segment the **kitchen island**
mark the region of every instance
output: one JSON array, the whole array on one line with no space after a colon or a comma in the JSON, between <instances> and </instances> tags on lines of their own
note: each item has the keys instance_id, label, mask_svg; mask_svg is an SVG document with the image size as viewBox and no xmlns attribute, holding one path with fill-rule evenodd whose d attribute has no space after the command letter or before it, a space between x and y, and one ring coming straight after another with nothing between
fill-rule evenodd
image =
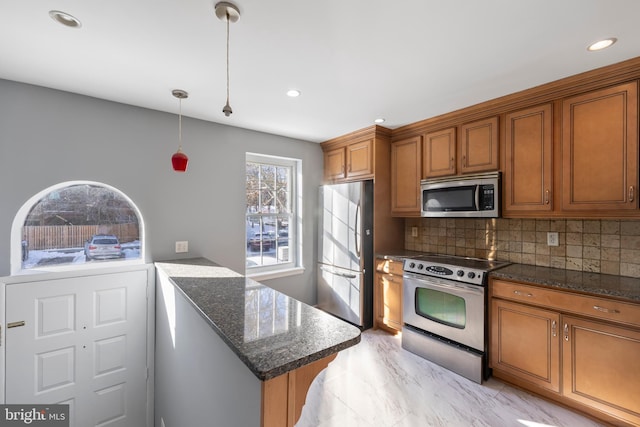
<instances>
[{"instance_id":1,"label":"kitchen island","mask_svg":"<svg viewBox=\"0 0 640 427\"><path fill-rule=\"evenodd\" d=\"M308 388L315 377L342 350L360 342L360 329L204 258L156 262L156 342L155 387L156 427L221 425L228 426L293 426L299 417Z\"/></svg>"}]
</instances>

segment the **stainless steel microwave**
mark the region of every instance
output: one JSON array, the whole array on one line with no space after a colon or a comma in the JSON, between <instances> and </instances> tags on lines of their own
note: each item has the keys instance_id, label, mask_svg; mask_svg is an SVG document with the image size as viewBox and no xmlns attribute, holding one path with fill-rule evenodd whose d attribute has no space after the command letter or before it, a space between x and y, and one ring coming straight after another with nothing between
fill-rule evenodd
<instances>
[{"instance_id":1,"label":"stainless steel microwave","mask_svg":"<svg viewBox=\"0 0 640 427\"><path fill-rule=\"evenodd\" d=\"M421 182L421 217L480 217L484 218L499 217L500 213L500 171L490 173L423 180Z\"/></svg>"}]
</instances>

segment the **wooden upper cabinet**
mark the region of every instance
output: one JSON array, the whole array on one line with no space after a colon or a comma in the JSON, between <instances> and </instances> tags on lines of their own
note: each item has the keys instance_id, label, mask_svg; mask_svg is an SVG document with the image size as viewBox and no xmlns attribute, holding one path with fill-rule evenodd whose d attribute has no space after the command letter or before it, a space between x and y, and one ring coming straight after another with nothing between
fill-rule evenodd
<instances>
[{"instance_id":1,"label":"wooden upper cabinet","mask_svg":"<svg viewBox=\"0 0 640 427\"><path fill-rule=\"evenodd\" d=\"M498 116L462 125L460 128L460 173L472 173L499 170L498 146L499 144L498 134Z\"/></svg>"},{"instance_id":2,"label":"wooden upper cabinet","mask_svg":"<svg viewBox=\"0 0 640 427\"><path fill-rule=\"evenodd\" d=\"M346 178L358 178L373 175L373 147L374 149L373 138L362 142L350 144L346 147L347 164L346 171Z\"/></svg>"},{"instance_id":3,"label":"wooden upper cabinet","mask_svg":"<svg viewBox=\"0 0 640 427\"><path fill-rule=\"evenodd\" d=\"M562 103L562 209L568 211L632 210L638 208L638 82L631 82L564 99Z\"/></svg>"},{"instance_id":4,"label":"wooden upper cabinet","mask_svg":"<svg viewBox=\"0 0 640 427\"><path fill-rule=\"evenodd\" d=\"M324 152L324 177L326 181L333 181L345 178L346 164L345 147L338 147Z\"/></svg>"},{"instance_id":5,"label":"wooden upper cabinet","mask_svg":"<svg viewBox=\"0 0 640 427\"><path fill-rule=\"evenodd\" d=\"M552 126L552 104L546 104L511 113L505 114L505 137L504 152L505 162L503 170L503 216L517 215L529 212L550 212L553 208L552 198L553 184L552 154L553 149L552 140L553 131Z\"/></svg>"},{"instance_id":6,"label":"wooden upper cabinet","mask_svg":"<svg viewBox=\"0 0 640 427\"><path fill-rule=\"evenodd\" d=\"M391 208L392 214L402 216L420 216L420 193L422 136L415 136L410 138L392 142L391 147Z\"/></svg>"},{"instance_id":7,"label":"wooden upper cabinet","mask_svg":"<svg viewBox=\"0 0 640 427\"><path fill-rule=\"evenodd\" d=\"M364 140L360 139L354 142L349 142L335 145L329 148L324 148L324 180L327 182L336 182L368 179L374 177L374 138Z\"/></svg>"},{"instance_id":8,"label":"wooden upper cabinet","mask_svg":"<svg viewBox=\"0 0 640 427\"><path fill-rule=\"evenodd\" d=\"M456 175L456 128L452 127L439 131L425 134L424 139L422 162L422 178L429 178L452 175Z\"/></svg>"}]
</instances>

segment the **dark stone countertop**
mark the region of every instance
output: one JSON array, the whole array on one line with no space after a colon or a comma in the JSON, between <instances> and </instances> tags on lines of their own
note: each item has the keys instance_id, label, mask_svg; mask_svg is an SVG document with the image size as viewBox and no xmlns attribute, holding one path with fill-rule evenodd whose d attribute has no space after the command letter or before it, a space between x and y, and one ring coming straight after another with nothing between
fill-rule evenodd
<instances>
[{"instance_id":1,"label":"dark stone countertop","mask_svg":"<svg viewBox=\"0 0 640 427\"><path fill-rule=\"evenodd\" d=\"M183 293L203 318L260 380L267 380L336 353L360 342L361 332L358 328L321 311L204 258L194 258L154 263L156 267L167 275L179 291Z\"/></svg>"},{"instance_id":2,"label":"dark stone countertop","mask_svg":"<svg viewBox=\"0 0 640 427\"><path fill-rule=\"evenodd\" d=\"M574 291L595 296L608 297L635 302L640 302L640 279L621 276L553 268L522 264L513 264L490 272L490 277L531 283L561 290Z\"/></svg>"}]
</instances>

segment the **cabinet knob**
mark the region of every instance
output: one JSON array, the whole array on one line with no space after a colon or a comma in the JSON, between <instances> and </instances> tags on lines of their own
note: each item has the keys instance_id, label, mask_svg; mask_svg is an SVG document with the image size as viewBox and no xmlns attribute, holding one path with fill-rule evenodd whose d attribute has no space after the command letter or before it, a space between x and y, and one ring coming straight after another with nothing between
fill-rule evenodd
<instances>
[{"instance_id":1,"label":"cabinet knob","mask_svg":"<svg viewBox=\"0 0 640 427\"><path fill-rule=\"evenodd\" d=\"M564 326L564 337L565 341L569 342L569 328L567 323L565 323Z\"/></svg>"},{"instance_id":2,"label":"cabinet knob","mask_svg":"<svg viewBox=\"0 0 640 427\"><path fill-rule=\"evenodd\" d=\"M545 197L544 202L545 204L549 204L550 202L550 190L546 189L545 192Z\"/></svg>"},{"instance_id":3,"label":"cabinet knob","mask_svg":"<svg viewBox=\"0 0 640 427\"><path fill-rule=\"evenodd\" d=\"M555 337L557 336L557 324L555 320L552 323L551 327L552 331L552 336Z\"/></svg>"}]
</instances>

